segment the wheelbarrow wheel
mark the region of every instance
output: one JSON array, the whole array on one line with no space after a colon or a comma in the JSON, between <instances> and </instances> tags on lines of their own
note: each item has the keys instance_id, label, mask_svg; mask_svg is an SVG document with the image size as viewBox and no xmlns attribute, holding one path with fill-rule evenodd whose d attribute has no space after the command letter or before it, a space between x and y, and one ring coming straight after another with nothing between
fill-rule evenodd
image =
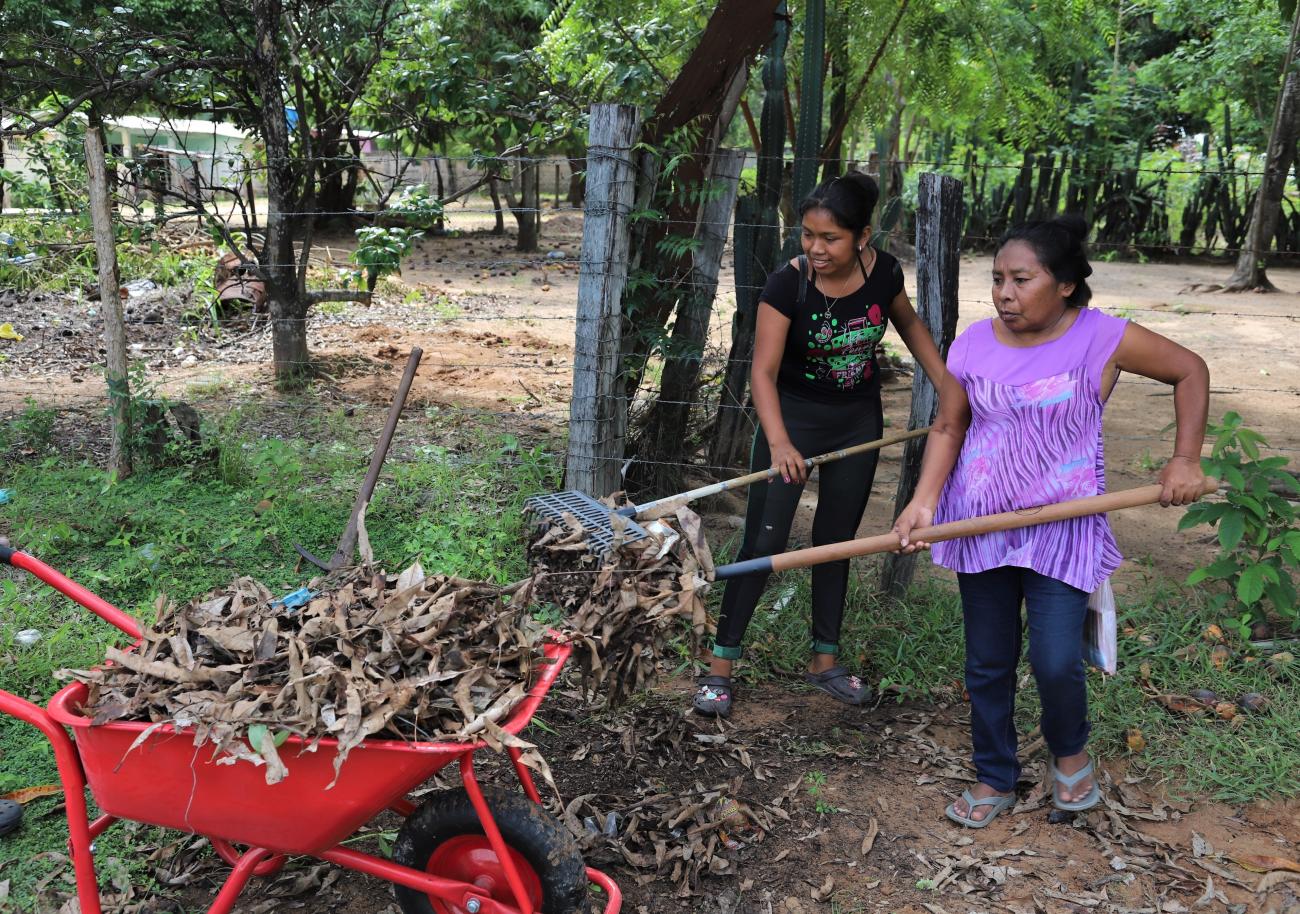
<instances>
[{"instance_id":1,"label":"wheelbarrow wheel","mask_svg":"<svg viewBox=\"0 0 1300 914\"><path fill-rule=\"evenodd\" d=\"M489 843L478 815L464 789L452 789L432 795L408 818L397 835L392 858L399 864L479 886L484 896L513 907L517 904L501 862ZM586 867L576 840L541 807L520 794L485 789L483 793L535 909L543 914L588 914ZM407 887L395 886L396 898L404 914L468 914L460 907Z\"/></svg>"}]
</instances>

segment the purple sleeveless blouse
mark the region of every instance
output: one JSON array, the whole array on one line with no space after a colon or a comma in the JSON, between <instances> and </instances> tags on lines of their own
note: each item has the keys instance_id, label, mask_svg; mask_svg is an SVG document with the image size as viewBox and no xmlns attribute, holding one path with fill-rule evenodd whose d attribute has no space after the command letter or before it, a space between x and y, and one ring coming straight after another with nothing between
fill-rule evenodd
<instances>
[{"instance_id":1,"label":"purple sleeveless blouse","mask_svg":"<svg viewBox=\"0 0 1300 914\"><path fill-rule=\"evenodd\" d=\"M1064 335L1050 342L1027 348L1010 347L996 340L991 319L970 326L951 346L946 366L968 395L972 417L958 460L944 487L934 516L937 523L1020 509L1103 493L1105 482L1101 389L1102 371L1121 341L1128 321L1085 307ZM933 561L957 572L980 572L1003 566L1025 567L1091 593L1120 565L1121 557L1105 515L1095 515L933 544Z\"/></svg>"}]
</instances>

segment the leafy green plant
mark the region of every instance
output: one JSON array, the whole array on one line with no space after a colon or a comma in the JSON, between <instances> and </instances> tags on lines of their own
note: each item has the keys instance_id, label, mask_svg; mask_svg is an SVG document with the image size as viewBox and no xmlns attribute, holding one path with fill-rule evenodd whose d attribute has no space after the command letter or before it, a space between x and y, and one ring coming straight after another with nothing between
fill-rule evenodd
<instances>
[{"instance_id":1,"label":"leafy green plant","mask_svg":"<svg viewBox=\"0 0 1300 914\"><path fill-rule=\"evenodd\" d=\"M367 290L373 292L379 278L390 273L400 273L401 260L410 253L413 242L423 236L423 232L409 228L369 226L356 231L358 243L350 258L358 268L353 274L354 281L361 283L363 274Z\"/></svg>"},{"instance_id":2,"label":"leafy green plant","mask_svg":"<svg viewBox=\"0 0 1300 914\"><path fill-rule=\"evenodd\" d=\"M808 795L814 802L815 811L820 814L827 814L839 811L837 807L825 799L826 776L822 771L808 771L804 779Z\"/></svg>"},{"instance_id":3,"label":"leafy green plant","mask_svg":"<svg viewBox=\"0 0 1300 914\"><path fill-rule=\"evenodd\" d=\"M1288 490L1300 495L1300 481L1284 469L1289 460L1283 456L1261 457L1259 447L1268 445L1262 435L1246 427L1237 412L1227 412L1221 425L1210 425L1208 431L1214 439L1211 456L1201 462L1206 473L1224 480L1228 487L1224 500L1191 505L1178 525L1181 530L1201 524L1217 525L1220 553L1212 563L1194 570L1186 581L1191 586L1207 581L1223 581L1227 588L1211 597L1213 607L1255 621L1263 621L1265 597L1278 615L1300 628L1300 611L1291 572L1300 564L1300 530L1295 527L1295 508L1277 490Z\"/></svg>"},{"instance_id":4,"label":"leafy green plant","mask_svg":"<svg viewBox=\"0 0 1300 914\"><path fill-rule=\"evenodd\" d=\"M14 447L37 454L42 454L48 450L52 441L56 413L54 409L39 406L36 400L30 396L24 399L24 410L10 421L4 436L4 444L8 447Z\"/></svg>"},{"instance_id":5,"label":"leafy green plant","mask_svg":"<svg viewBox=\"0 0 1300 914\"><path fill-rule=\"evenodd\" d=\"M1145 473L1150 474L1158 471L1163 467L1164 462L1161 458L1153 456L1149 449L1144 449L1143 453L1135 459L1135 463L1138 469Z\"/></svg>"},{"instance_id":6,"label":"leafy green plant","mask_svg":"<svg viewBox=\"0 0 1300 914\"><path fill-rule=\"evenodd\" d=\"M398 200L388 208L390 213L402 217L408 225L421 229L432 229L444 216L444 209L442 204L432 193L427 185L419 184L403 188Z\"/></svg>"}]
</instances>

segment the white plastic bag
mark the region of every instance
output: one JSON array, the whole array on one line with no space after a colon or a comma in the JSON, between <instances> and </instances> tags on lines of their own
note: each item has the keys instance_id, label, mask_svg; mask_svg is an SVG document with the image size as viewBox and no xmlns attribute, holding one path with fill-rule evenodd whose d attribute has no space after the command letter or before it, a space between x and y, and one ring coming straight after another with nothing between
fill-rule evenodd
<instances>
[{"instance_id":1,"label":"white plastic bag","mask_svg":"<svg viewBox=\"0 0 1300 914\"><path fill-rule=\"evenodd\" d=\"M1107 674L1115 674L1117 670L1117 621L1115 600L1110 580L1108 577L1089 597L1084 630L1084 658L1086 662Z\"/></svg>"}]
</instances>

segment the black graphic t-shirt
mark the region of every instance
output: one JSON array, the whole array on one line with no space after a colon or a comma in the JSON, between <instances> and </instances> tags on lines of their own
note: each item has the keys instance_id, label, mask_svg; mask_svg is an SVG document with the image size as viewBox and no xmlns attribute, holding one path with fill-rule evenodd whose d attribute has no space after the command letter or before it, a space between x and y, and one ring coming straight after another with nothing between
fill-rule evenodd
<instances>
[{"instance_id":1,"label":"black graphic t-shirt","mask_svg":"<svg viewBox=\"0 0 1300 914\"><path fill-rule=\"evenodd\" d=\"M798 305L799 274L789 263L769 276L760 300L767 303L791 320L778 376L778 389L821 400L865 397L875 394L879 388L876 349L885 332L891 302L904 289L900 263L890 254L877 251L877 261L862 288L837 300L827 298L815 284L809 281L802 309Z\"/></svg>"}]
</instances>

